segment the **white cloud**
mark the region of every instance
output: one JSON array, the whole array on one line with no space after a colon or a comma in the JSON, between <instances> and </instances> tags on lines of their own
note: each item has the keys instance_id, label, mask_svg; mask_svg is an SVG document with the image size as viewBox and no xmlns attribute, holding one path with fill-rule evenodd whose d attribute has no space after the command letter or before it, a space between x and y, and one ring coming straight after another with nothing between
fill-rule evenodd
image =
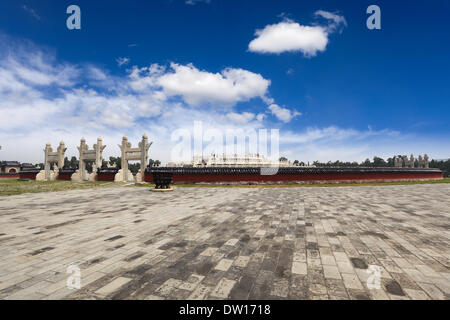
<instances>
[{"instance_id":1,"label":"white cloud","mask_svg":"<svg viewBox=\"0 0 450 320\"><path fill-rule=\"evenodd\" d=\"M423 143L418 143L418 139L414 135L408 134L404 134L394 130L374 130L370 128L366 130L361 130L350 128L342 128L335 126L322 127L324 128L313 127L309 127L299 132L287 131L280 132L281 155L286 155L289 159L293 160L297 159L305 162L318 160L324 162L340 160L341 161L355 161L360 162L368 158L372 159L375 155L385 158L391 157L395 154L424 153L425 149L429 154L437 151L437 143L434 147L428 146L424 146Z\"/></svg>"},{"instance_id":2,"label":"white cloud","mask_svg":"<svg viewBox=\"0 0 450 320\"><path fill-rule=\"evenodd\" d=\"M42 53L34 54L29 54L20 50L12 56L11 54L3 58L0 57L0 66L14 77L14 81L19 81L25 84L33 85L46 86L57 84L60 86L69 86L73 85L75 79L78 75L78 71L76 66L60 64L50 64L54 61L43 61Z\"/></svg>"},{"instance_id":3,"label":"white cloud","mask_svg":"<svg viewBox=\"0 0 450 320\"><path fill-rule=\"evenodd\" d=\"M253 52L264 53L273 53L278 54L284 52L295 52L299 51L308 57L315 56L319 50L321 52L325 50L328 42L328 36L325 28L320 26L304 26L290 20L286 20L277 24L267 25L264 29L255 31L256 38L249 43L249 50Z\"/></svg>"},{"instance_id":4,"label":"white cloud","mask_svg":"<svg viewBox=\"0 0 450 320\"><path fill-rule=\"evenodd\" d=\"M203 121L204 129L213 128L223 132L227 129L241 129L246 130L262 128L267 124L262 122L270 112L282 122L274 122L272 127L277 127L299 115L298 112L276 105L268 95L270 81L257 74L241 69L226 69L219 73L202 71L191 65L173 65L167 67L156 64L145 67L132 66L124 76L113 76L107 71L91 64L75 65L57 61L55 56L38 48L13 47L4 54L4 50L12 41L3 42L0 34L0 126L0 159L5 160L17 160L23 162L43 162L43 146L49 140L54 148L63 139L68 149L66 156L78 156L77 146L81 137L85 136L90 147L98 136L102 136L107 147L104 154L105 158L120 155L117 145L121 140L122 135L127 135L135 147L145 131L154 143L150 149L150 158L169 161L173 143L170 139L171 132L180 128L192 128L194 121ZM375 155L384 156L401 153L428 153L431 157L448 158L444 151L450 148L448 140L428 140L422 136L418 139L412 135L401 134L388 130L358 130L331 126L323 128L306 128L300 132L280 130L281 154L304 161L361 160ZM232 105L244 100L259 97L270 104L266 114L217 107L215 103ZM212 104L193 108L190 104L199 102ZM219 90L228 90L224 95L218 94ZM188 82L185 89L181 78Z\"/></svg>"},{"instance_id":5,"label":"white cloud","mask_svg":"<svg viewBox=\"0 0 450 320\"><path fill-rule=\"evenodd\" d=\"M259 97L264 99L271 81L264 78L260 75L243 69L227 68L218 73L213 73L198 69L191 64L183 65L172 63L169 70L157 65L153 65L149 68L140 68L134 67L129 76L133 80L131 84L134 89L139 91L147 89L150 87L160 87L167 96L174 96L181 97L188 104L192 106L196 106L204 104L216 104L224 106L234 106L237 102L247 101L253 98Z\"/></svg>"},{"instance_id":6,"label":"white cloud","mask_svg":"<svg viewBox=\"0 0 450 320\"><path fill-rule=\"evenodd\" d=\"M107 79L107 77L106 73L102 70L98 68L93 66L89 66L88 70L89 74L89 77L93 80L103 81Z\"/></svg>"},{"instance_id":7,"label":"white cloud","mask_svg":"<svg viewBox=\"0 0 450 320\"><path fill-rule=\"evenodd\" d=\"M253 113L246 112L240 113L231 112L227 114L227 117L234 122L239 123L244 123L244 124L249 122L255 118L255 114Z\"/></svg>"},{"instance_id":8,"label":"white cloud","mask_svg":"<svg viewBox=\"0 0 450 320\"><path fill-rule=\"evenodd\" d=\"M22 8L24 10L33 17L38 20L41 20L41 18L39 14L34 9L29 7L25 5L23 5Z\"/></svg>"},{"instance_id":9,"label":"white cloud","mask_svg":"<svg viewBox=\"0 0 450 320\"><path fill-rule=\"evenodd\" d=\"M42 147L49 139L55 146L62 138L69 146L69 155L77 155L76 145L82 135L94 142L97 135L102 135L109 146L106 154L117 155L116 145L122 133L137 141L144 132L158 140L151 152L158 149L159 155L152 155L166 161L171 132L176 129L191 124L196 120L204 121L214 128L252 127L260 126L261 116L246 112L233 112L231 105L260 96L265 102L270 81L255 73L242 69L228 68L219 73L213 73L190 66L173 64L168 67L156 63L146 67L133 66L122 76L112 76L109 71L89 63L77 65L57 61L54 53L36 46L30 42L18 41L0 34L0 126L0 140L3 147L0 158L36 162L42 161ZM201 102L202 106L190 107ZM183 87L183 79L189 80ZM224 110L223 104L231 107Z\"/></svg>"},{"instance_id":10,"label":"white cloud","mask_svg":"<svg viewBox=\"0 0 450 320\"><path fill-rule=\"evenodd\" d=\"M314 15L327 19L329 22L328 28L330 32L334 32L337 28L342 27L347 27L347 23L346 18L337 14L322 10L317 10Z\"/></svg>"},{"instance_id":11,"label":"white cloud","mask_svg":"<svg viewBox=\"0 0 450 320\"><path fill-rule=\"evenodd\" d=\"M291 121L294 118L301 115L301 113L296 111L292 111L286 108L281 107L275 104L271 104L268 108L275 117L280 120L286 123Z\"/></svg>"},{"instance_id":12,"label":"white cloud","mask_svg":"<svg viewBox=\"0 0 450 320\"><path fill-rule=\"evenodd\" d=\"M186 0L185 3L189 5L194 5L198 3L206 3L208 4L212 1L210 0Z\"/></svg>"},{"instance_id":13,"label":"white cloud","mask_svg":"<svg viewBox=\"0 0 450 320\"><path fill-rule=\"evenodd\" d=\"M129 63L130 59L127 57L120 57L116 59L116 61L119 67L122 67L120 66L125 65Z\"/></svg>"},{"instance_id":14,"label":"white cloud","mask_svg":"<svg viewBox=\"0 0 450 320\"><path fill-rule=\"evenodd\" d=\"M261 122L262 121L266 118L266 115L262 113L258 114L256 117L257 121Z\"/></svg>"},{"instance_id":15,"label":"white cloud","mask_svg":"<svg viewBox=\"0 0 450 320\"><path fill-rule=\"evenodd\" d=\"M256 30L255 34L256 38L251 41L248 47L250 52L278 54L285 52L302 52L305 57L312 57L317 55L317 53L325 51L329 40L329 34L333 32L340 26L346 26L346 22L345 17L322 10L317 10L314 15L327 19L328 24L324 26L318 25L309 26L300 24L290 19L286 18L280 23L268 25L262 29Z\"/></svg>"}]
</instances>

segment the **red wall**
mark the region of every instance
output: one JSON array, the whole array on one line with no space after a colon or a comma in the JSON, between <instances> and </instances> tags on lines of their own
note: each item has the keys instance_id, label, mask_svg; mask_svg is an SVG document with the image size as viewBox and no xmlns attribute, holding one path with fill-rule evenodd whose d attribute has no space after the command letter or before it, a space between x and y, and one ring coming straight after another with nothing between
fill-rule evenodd
<instances>
[{"instance_id":1,"label":"red wall","mask_svg":"<svg viewBox=\"0 0 450 320\"><path fill-rule=\"evenodd\" d=\"M19 173L10 173L6 174L0 173L0 179L18 179L19 177Z\"/></svg>"},{"instance_id":2,"label":"red wall","mask_svg":"<svg viewBox=\"0 0 450 320\"><path fill-rule=\"evenodd\" d=\"M21 179L28 179L35 180L36 178L36 174L37 176L38 172L20 172L19 174Z\"/></svg>"},{"instance_id":3,"label":"red wall","mask_svg":"<svg viewBox=\"0 0 450 320\"><path fill-rule=\"evenodd\" d=\"M443 179L443 173L429 172L431 173L421 172L402 172L396 173L368 172L364 173L357 172L353 173L341 173L291 174L263 175L249 174L179 174L173 173L173 183L214 182L292 182L305 181L309 182L314 181L381 181L406 180ZM145 173L145 182L153 182L153 174Z\"/></svg>"},{"instance_id":4,"label":"red wall","mask_svg":"<svg viewBox=\"0 0 450 320\"><path fill-rule=\"evenodd\" d=\"M71 180L72 173L59 173L58 176L58 180Z\"/></svg>"},{"instance_id":5,"label":"red wall","mask_svg":"<svg viewBox=\"0 0 450 320\"><path fill-rule=\"evenodd\" d=\"M115 175L115 173L101 173L97 174L97 181L114 181Z\"/></svg>"}]
</instances>

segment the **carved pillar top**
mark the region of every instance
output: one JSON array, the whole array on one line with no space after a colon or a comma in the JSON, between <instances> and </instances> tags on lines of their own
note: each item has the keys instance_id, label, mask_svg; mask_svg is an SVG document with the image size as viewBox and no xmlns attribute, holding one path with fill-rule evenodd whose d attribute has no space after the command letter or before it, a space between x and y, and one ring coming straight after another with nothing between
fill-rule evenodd
<instances>
[{"instance_id":1,"label":"carved pillar top","mask_svg":"<svg viewBox=\"0 0 450 320\"><path fill-rule=\"evenodd\" d=\"M58 157L58 167L59 169L63 168L64 164L64 159L65 151L68 149L65 147L65 143L62 141L61 141L57 149Z\"/></svg>"},{"instance_id":2,"label":"carved pillar top","mask_svg":"<svg viewBox=\"0 0 450 320\"><path fill-rule=\"evenodd\" d=\"M142 140L139 144L139 148L141 152L141 161L140 166L142 171L145 170L148 160L148 151L150 147L153 142L148 143L148 136L144 133Z\"/></svg>"},{"instance_id":3,"label":"carved pillar top","mask_svg":"<svg viewBox=\"0 0 450 320\"><path fill-rule=\"evenodd\" d=\"M102 139L103 138L99 137L97 139L97 144L94 144L93 148L94 148L96 155L95 167L99 169L102 165L102 153L104 149L107 146L102 144Z\"/></svg>"}]
</instances>

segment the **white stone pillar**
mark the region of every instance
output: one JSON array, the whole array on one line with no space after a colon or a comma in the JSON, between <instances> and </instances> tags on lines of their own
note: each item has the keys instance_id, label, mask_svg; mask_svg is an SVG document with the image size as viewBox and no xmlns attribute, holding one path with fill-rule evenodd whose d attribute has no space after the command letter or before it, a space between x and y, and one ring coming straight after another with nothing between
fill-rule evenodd
<instances>
[{"instance_id":1,"label":"white stone pillar","mask_svg":"<svg viewBox=\"0 0 450 320\"><path fill-rule=\"evenodd\" d=\"M85 181L87 179L86 176L85 172L86 172L85 166L84 151L86 151L88 148L87 144L86 146L86 141L84 137L83 137L80 142L80 146L78 147L77 147L79 151L79 173L81 180L81 181Z\"/></svg>"},{"instance_id":2,"label":"white stone pillar","mask_svg":"<svg viewBox=\"0 0 450 320\"><path fill-rule=\"evenodd\" d=\"M65 147L65 143L62 141L61 140L59 147L57 148L58 156L58 169L59 169L63 168L64 164L65 151L68 149Z\"/></svg>"},{"instance_id":3,"label":"white stone pillar","mask_svg":"<svg viewBox=\"0 0 450 320\"><path fill-rule=\"evenodd\" d=\"M123 181L128 181L128 161L126 157L126 152L130 146L130 142L129 144L128 139L126 136L123 136L122 142L121 146L120 144L119 146L121 150L121 168L123 176Z\"/></svg>"},{"instance_id":4,"label":"white stone pillar","mask_svg":"<svg viewBox=\"0 0 450 320\"><path fill-rule=\"evenodd\" d=\"M44 162L45 180L50 180L50 169L49 156L50 152L52 152L51 144L49 143L47 143L45 149L44 148L45 157Z\"/></svg>"}]
</instances>

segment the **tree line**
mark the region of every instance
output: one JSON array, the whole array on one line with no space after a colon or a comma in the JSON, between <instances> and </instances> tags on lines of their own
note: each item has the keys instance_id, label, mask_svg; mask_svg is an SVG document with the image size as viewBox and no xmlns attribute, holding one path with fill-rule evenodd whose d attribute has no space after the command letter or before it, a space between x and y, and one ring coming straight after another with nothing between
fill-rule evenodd
<instances>
[{"instance_id":1,"label":"tree line","mask_svg":"<svg viewBox=\"0 0 450 320\"><path fill-rule=\"evenodd\" d=\"M394 157L387 158L386 160L380 157L374 156L373 160L367 159L364 161L359 163L355 161L353 162L344 162L339 160L332 162L333 161L323 162L315 161L311 163L308 162L306 163L302 161L296 160L293 161L293 165L306 166L313 165L317 167L394 167ZM450 175L450 159L445 160L432 160L428 163L430 168L438 168L444 172L444 176L449 177ZM286 157L281 157L279 161L287 161ZM418 167L418 161L419 160L415 159L415 167ZM400 155L395 157L401 157Z\"/></svg>"}]
</instances>

